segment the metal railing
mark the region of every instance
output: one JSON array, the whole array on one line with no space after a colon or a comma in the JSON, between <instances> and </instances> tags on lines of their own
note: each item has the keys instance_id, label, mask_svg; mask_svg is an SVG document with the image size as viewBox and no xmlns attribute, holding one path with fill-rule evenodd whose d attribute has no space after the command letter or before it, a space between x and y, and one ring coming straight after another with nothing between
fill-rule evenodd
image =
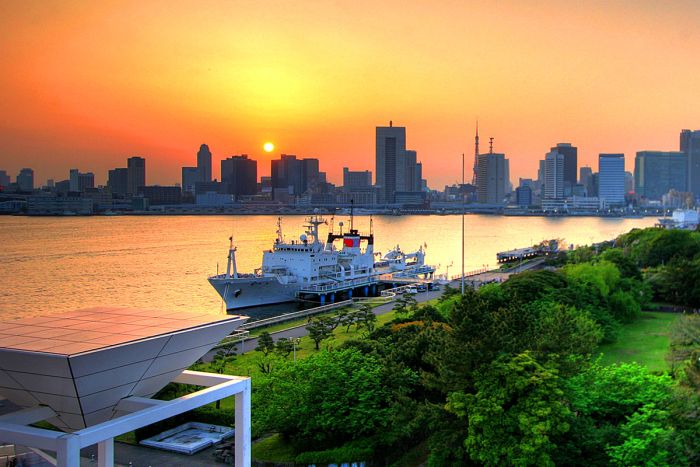
<instances>
[{"instance_id":1,"label":"metal railing","mask_svg":"<svg viewBox=\"0 0 700 467\"><path fill-rule=\"evenodd\" d=\"M249 330L283 322L299 318L313 315L345 306L349 306L353 304L353 300L345 300L339 302L290 313L288 313L273 317L246 323L238 328L242 330Z\"/></svg>"},{"instance_id":2,"label":"metal railing","mask_svg":"<svg viewBox=\"0 0 700 467\"><path fill-rule=\"evenodd\" d=\"M478 269L467 272L465 272L464 277L469 277L477 275L491 271L491 269L487 267L486 267ZM457 274L459 275L455 275L451 276L451 280L458 280L462 278L462 274Z\"/></svg>"}]
</instances>

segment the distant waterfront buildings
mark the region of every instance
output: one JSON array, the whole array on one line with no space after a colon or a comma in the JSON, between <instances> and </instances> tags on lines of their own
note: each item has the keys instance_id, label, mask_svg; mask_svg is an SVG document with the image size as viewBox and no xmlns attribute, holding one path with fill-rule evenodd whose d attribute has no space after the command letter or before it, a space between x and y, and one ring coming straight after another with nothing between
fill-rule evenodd
<instances>
[{"instance_id":1,"label":"distant waterfront buildings","mask_svg":"<svg viewBox=\"0 0 700 467\"><path fill-rule=\"evenodd\" d=\"M624 154L599 154L599 160L598 183L598 197L605 206L620 206L625 204L625 165Z\"/></svg>"},{"instance_id":2,"label":"distant waterfront buildings","mask_svg":"<svg viewBox=\"0 0 700 467\"><path fill-rule=\"evenodd\" d=\"M89 188L94 188L94 175L92 172L82 173L77 169L70 169L69 174L70 191L80 193L85 192Z\"/></svg>"},{"instance_id":3,"label":"distant waterfront buildings","mask_svg":"<svg viewBox=\"0 0 700 467\"><path fill-rule=\"evenodd\" d=\"M34 187L34 173L33 169L29 168L22 168L16 178L16 183L19 190L25 192L29 192L33 191Z\"/></svg>"},{"instance_id":4,"label":"distant waterfront buildings","mask_svg":"<svg viewBox=\"0 0 700 467\"><path fill-rule=\"evenodd\" d=\"M696 198L700 197L700 130L692 131L684 128L680 135L680 151L686 154L687 160L687 176L688 182L687 187L688 191L692 192Z\"/></svg>"},{"instance_id":5,"label":"distant waterfront buildings","mask_svg":"<svg viewBox=\"0 0 700 467\"><path fill-rule=\"evenodd\" d=\"M135 196L139 191L140 187L146 186L146 163L144 158L135 156L127 159L127 185L128 193Z\"/></svg>"},{"instance_id":6,"label":"distant waterfront buildings","mask_svg":"<svg viewBox=\"0 0 700 467\"><path fill-rule=\"evenodd\" d=\"M477 200L479 203L492 204L502 204L505 196L506 176L506 162L505 155L501 153L491 153L480 154L477 159Z\"/></svg>"},{"instance_id":7,"label":"distant waterfront buildings","mask_svg":"<svg viewBox=\"0 0 700 467\"><path fill-rule=\"evenodd\" d=\"M593 189L593 173L591 168L587 166L582 166L579 171L579 184L583 186L584 190L585 190L586 196L592 196L592 193L597 191Z\"/></svg>"},{"instance_id":8,"label":"distant waterfront buildings","mask_svg":"<svg viewBox=\"0 0 700 467\"><path fill-rule=\"evenodd\" d=\"M179 204L181 201L181 189L177 186L140 186L138 194L147 199L150 205L166 205Z\"/></svg>"},{"instance_id":9,"label":"distant waterfront buildings","mask_svg":"<svg viewBox=\"0 0 700 467\"><path fill-rule=\"evenodd\" d=\"M520 185L516 190L516 205L526 207L533 204L533 191L530 185Z\"/></svg>"},{"instance_id":10,"label":"distant waterfront buildings","mask_svg":"<svg viewBox=\"0 0 700 467\"><path fill-rule=\"evenodd\" d=\"M249 159L247 155L239 155L228 158L221 161L221 178L225 193L237 196L248 195L255 195L257 191L257 161Z\"/></svg>"},{"instance_id":11,"label":"distant waterfront buildings","mask_svg":"<svg viewBox=\"0 0 700 467\"><path fill-rule=\"evenodd\" d=\"M112 193L122 196L126 195L128 192L128 168L116 168L108 171L108 180L107 185L110 189Z\"/></svg>"},{"instance_id":12,"label":"distant waterfront buildings","mask_svg":"<svg viewBox=\"0 0 700 467\"><path fill-rule=\"evenodd\" d=\"M672 190L683 192L687 190L688 177L687 172L688 165L686 153L678 151L640 151L636 153L634 178L635 182L635 193L640 196L652 200L660 200L662 196Z\"/></svg>"},{"instance_id":13,"label":"distant waterfront buildings","mask_svg":"<svg viewBox=\"0 0 700 467\"><path fill-rule=\"evenodd\" d=\"M553 150L546 154L544 164L544 199L563 199L565 194L564 183L564 171L565 155L555 150Z\"/></svg>"},{"instance_id":14,"label":"distant waterfront buildings","mask_svg":"<svg viewBox=\"0 0 700 467\"><path fill-rule=\"evenodd\" d=\"M5 188L9 187L11 181L10 177L6 171L4 170L0 170L0 187Z\"/></svg>"},{"instance_id":15,"label":"distant waterfront buildings","mask_svg":"<svg viewBox=\"0 0 700 467\"><path fill-rule=\"evenodd\" d=\"M207 144L202 144L197 154L197 160L198 180L196 181L203 182L210 182L212 179L212 155Z\"/></svg>"},{"instance_id":16,"label":"distant waterfront buildings","mask_svg":"<svg viewBox=\"0 0 700 467\"><path fill-rule=\"evenodd\" d=\"M362 171L350 171L347 167L343 167L343 191L368 190L372 189L372 172L368 170Z\"/></svg>"},{"instance_id":17,"label":"distant waterfront buildings","mask_svg":"<svg viewBox=\"0 0 700 467\"><path fill-rule=\"evenodd\" d=\"M326 181L325 173L319 171L319 161L315 158L309 158L299 159L294 155L289 155L283 154L279 159L271 161L271 180L274 199L279 200L291 196L292 198L300 196L309 191L314 191L320 188Z\"/></svg>"},{"instance_id":18,"label":"distant waterfront buildings","mask_svg":"<svg viewBox=\"0 0 700 467\"><path fill-rule=\"evenodd\" d=\"M196 185L199 180L199 169L196 167L182 167L181 176L181 186L183 193L190 193L194 194L195 192Z\"/></svg>"}]
</instances>

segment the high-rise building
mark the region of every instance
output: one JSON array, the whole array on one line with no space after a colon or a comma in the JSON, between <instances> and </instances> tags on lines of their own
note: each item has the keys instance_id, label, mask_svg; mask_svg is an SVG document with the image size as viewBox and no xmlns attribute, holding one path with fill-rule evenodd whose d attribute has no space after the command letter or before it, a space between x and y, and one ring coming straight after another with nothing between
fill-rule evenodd
<instances>
[{"instance_id":1,"label":"high-rise building","mask_svg":"<svg viewBox=\"0 0 700 467\"><path fill-rule=\"evenodd\" d=\"M0 170L0 187L5 188L9 186L11 181L10 177L6 171L4 170Z\"/></svg>"},{"instance_id":2,"label":"high-rise building","mask_svg":"<svg viewBox=\"0 0 700 467\"><path fill-rule=\"evenodd\" d=\"M577 183L578 166L577 165L577 147L572 146L570 143L560 143L550 149L552 151L556 151L564 156L564 164L563 168L564 182L564 196L570 196L573 188Z\"/></svg>"},{"instance_id":3,"label":"high-rise building","mask_svg":"<svg viewBox=\"0 0 700 467\"><path fill-rule=\"evenodd\" d=\"M202 182L210 182L212 179L212 155L207 144L202 144L197 154L197 166L199 177L197 181Z\"/></svg>"},{"instance_id":4,"label":"high-rise building","mask_svg":"<svg viewBox=\"0 0 700 467\"><path fill-rule=\"evenodd\" d=\"M16 181L19 191L28 192L33 191L34 187L34 171L30 168L22 168L16 178Z\"/></svg>"},{"instance_id":5,"label":"high-rise building","mask_svg":"<svg viewBox=\"0 0 700 467\"><path fill-rule=\"evenodd\" d=\"M634 176L631 172L627 171L625 173L625 193L628 194L630 193L634 193Z\"/></svg>"},{"instance_id":6,"label":"high-rise building","mask_svg":"<svg viewBox=\"0 0 700 467\"><path fill-rule=\"evenodd\" d=\"M128 178L127 183L128 194L135 195L139 192L140 187L146 186L146 175L145 159L141 157L132 157L127 159Z\"/></svg>"},{"instance_id":7,"label":"high-rise building","mask_svg":"<svg viewBox=\"0 0 700 467\"><path fill-rule=\"evenodd\" d=\"M81 193L87 191L85 189L94 188L94 175L92 172L82 173L77 169L69 169L70 192L76 192Z\"/></svg>"},{"instance_id":8,"label":"high-rise building","mask_svg":"<svg viewBox=\"0 0 700 467\"><path fill-rule=\"evenodd\" d=\"M371 190L372 186L372 172L367 170L365 171L350 171L347 167L343 167L343 190L348 191Z\"/></svg>"},{"instance_id":9,"label":"high-rise building","mask_svg":"<svg viewBox=\"0 0 700 467\"><path fill-rule=\"evenodd\" d=\"M598 184L598 196L605 206L615 206L624 205L625 201L625 165L624 154L599 154L599 161Z\"/></svg>"},{"instance_id":10,"label":"high-rise building","mask_svg":"<svg viewBox=\"0 0 700 467\"><path fill-rule=\"evenodd\" d=\"M678 151L640 151L636 153L634 174L635 186L635 193L647 199L658 200L672 189L681 192L687 191L688 176L687 171L688 167L686 153Z\"/></svg>"},{"instance_id":11,"label":"high-rise building","mask_svg":"<svg viewBox=\"0 0 700 467\"><path fill-rule=\"evenodd\" d=\"M390 122L390 127L376 127L376 153L375 151L376 166L375 170L376 176L376 184L379 188L379 203L393 203L396 191L401 191L397 183L399 169L405 167L402 163L405 157L406 143L406 134L405 127L396 127Z\"/></svg>"},{"instance_id":12,"label":"high-rise building","mask_svg":"<svg viewBox=\"0 0 700 467\"><path fill-rule=\"evenodd\" d=\"M417 161L417 152L406 149L406 132L405 127L394 127L391 121L389 127L376 127L375 165L376 182L380 203L392 203L396 201L396 193L416 193L422 191L422 166ZM401 195L405 198L408 195Z\"/></svg>"},{"instance_id":13,"label":"high-rise building","mask_svg":"<svg viewBox=\"0 0 700 467\"><path fill-rule=\"evenodd\" d=\"M485 154L480 154L477 159L477 200L480 203L493 204L502 204L505 196L505 186L506 164L505 154L500 153L489 153Z\"/></svg>"},{"instance_id":14,"label":"high-rise building","mask_svg":"<svg viewBox=\"0 0 700 467\"><path fill-rule=\"evenodd\" d=\"M687 190L693 193L696 198L700 197L700 130L693 131L685 129L680 133L680 150L685 153L687 160Z\"/></svg>"},{"instance_id":15,"label":"high-rise building","mask_svg":"<svg viewBox=\"0 0 700 467\"><path fill-rule=\"evenodd\" d=\"M305 158L301 159L302 169L302 182L301 193L305 193L308 191L317 191L320 187L321 184L325 182L325 174L321 175L322 173L319 169L319 160L316 158Z\"/></svg>"},{"instance_id":16,"label":"high-rise building","mask_svg":"<svg viewBox=\"0 0 700 467\"><path fill-rule=\"evenodd\" d=\"M110 189L113 194L124 195L128 193L128 168L116 168L108 171L108 180L107 185Z\"/></svg>"},{"instance_id":17,"label":"high-rise building","mask_svg":"<svg viewBox=\"0 0 700 467\"><path fill-rule=\"evenodd\" d=\"M182 167L181 176L181 186L182 192L195 193L196 184L199 180L199 169L196 167Z\"/></svg>"},{"instance_id":18,"label":"high-rise building","mask_svg":"<svg viewBox=\"0 0 700 467\"><path fill-rule=\"evenodd\" d=\"M546 154L544 170L544 194L543 198L548 199L563 199L565 196L564 170L565 162L565 155L555 149Z\"/></svg>"},{"instance_id":19,"label":"high-rise building","mask_svg":"<svg viewBox=\"0 0 700 467\"><path fill-rule=\"evenodd\" d=\"M595 190L593 188L593 179L592 174L593 176L592 168L588 167L589 166L585 166L580 168L579 173L579 183L585 188L586 196L590 197Z\"/></svg>"},{"instance_id":20,"label":"high-rise building","mask_svg":"<svg viewBox=\"0 0 700 467\"><path fill-rule=\"evenodd\" d=\"M246 195L255 195L257 191L257 161L249 159L247 155L240 155L221 160L221 179L227 193L237 196Z\"/></svg>"}]
</instances>

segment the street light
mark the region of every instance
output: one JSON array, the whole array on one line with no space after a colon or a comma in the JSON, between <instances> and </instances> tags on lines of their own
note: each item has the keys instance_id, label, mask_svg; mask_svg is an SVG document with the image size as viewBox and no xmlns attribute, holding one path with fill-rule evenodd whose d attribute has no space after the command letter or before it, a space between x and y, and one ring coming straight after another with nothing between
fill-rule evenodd
<instances>
[{"instance_id":1,"label":"street light","mask_svg":"<svg viewBox=\"0 0 700 467\"><path fill-rule=\"evenodd\" d=\"M298 338L289 337L288 339L292 342L293 348L293 360L295 364L296 362L296 347L300 344L301 340L302 339Z\"/></svg>"},{"instance_id":2,"label":"street light","mask_svg":"<svg viewBox=\"0 0 700 467\"><path fill-rule=\"evenodd\" d=\"M450 279L449 272L449 268L453 265L453 261L452 260L450 264L446 266L446 280L449 281Z\"/></svg>"}]
</instances>

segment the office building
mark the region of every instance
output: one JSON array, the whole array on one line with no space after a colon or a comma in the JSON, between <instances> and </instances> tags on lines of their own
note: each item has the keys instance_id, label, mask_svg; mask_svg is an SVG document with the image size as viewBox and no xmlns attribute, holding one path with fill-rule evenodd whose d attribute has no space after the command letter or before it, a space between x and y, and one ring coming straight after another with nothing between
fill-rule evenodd
<instances>
[{"instance_id":1,"label":"office building","mask_svg":"<svg viewBox=\"0 0 700 467\"><path fill-rule=\"evenodd\" d=\"M687 173L688 166L686 153L678 151L640 151L636 153L634 174L635 186L635 193L644 198L652 200L659 200L672 189L681 192L687 191L688 178Z\"/></svg>"},{"instance_id":2,"label":"office building","mask_svg":"<svg viewBox=\"0 0 700 467\"><path fill-rule=\"evenodd\" d=\"M149 200L149 205L162 205L179 204L181 201L181 188L177 186L140 186L138 194Z\"/></svg>"},{"instance_id":3,"label":"office building","mask_svg":"<svg viewBox=\"0 0 700 467\"><path fill-rule=\"evenodd\" d=\"M146 186L146 175L145 159L141 157L132 157L127 160L127 186L128 194L134 195L138 193L140 187Z\"/></svg>"},{"instance_id":4,"label":"office building","mask_svg":"<svg viewBox=\"0 0 700 467\"><path fill-rule=\"evenodd\" d=\"M551 153L555 151L563 155L563 170L564 192L564 196L571 196L571 191L577 183L578 168L577 163L577 147L572 146L570 143L560 143L550 149Z\"/></svg>"},{"instance_id":5,"label":"office building","mask_svg":"<svg viewBox=\"0 0 700 467\"><path fill-rule=\"evenodd\" d=\"M522 185L515 189L516 195L516 204L519 206L529 206L533 204L532 199L532 189L530 185Z\"/></svg>"},{"instance_id":6,"label":"office building","mask_svg":"<svg viewBox=\"0 0 700 467\"><path fill-rule=\"evenodd\" d=\"M544 199L563 199L565 196L564 172L565 156L558 151L554 150L546 154L544 168Z\"/></svg>"},{"instance_id":7,"label":"office building","mask_svg":"<svg viewBox=\"0 0 700 467\"><path fill-rule=\"evenodd\" d=\"M199 176L197 181L204 182L210 182L212 179L212 155L209 149L207 144L202 144L197 154L197 168Z\"/></svg>"},{"instance_id":8,"label":"office building","mask_svg":"<svg viewBox=\"0 0 700 467\"><path fill-rule=\"evenodd\" d=\"M110 189L113 194L121 195L122 196L128 193L128 168L116 168L108 171L108 180L107 185Z\"/></svg>"},{"instance_id":9,"label":"office building","mask_svg":"<svg viewBox=\"0 0 700 467\"><path fill-rule=\"evenodd\" d=\"M34 187L34 171L30 168L22 168L16 178L16 183L19 191L25 192L29 192L33 191Z\"/></svg>"},{"instance_id":10,"label":"office building","mask_svg":"<svg viewBox=\"0 0 700 467\"><path fill-rule=\"evenodd\" d=\"M283 154L280 159L271 161L271 178L273 193L285 193L293 197L300 196L308 191L317 192L324 191L326 187L325 173L319 171L319 161L315 158L309 158L299 159L294 155L287 155Z\"/></svg>"},{"instance_id":11,"label":"office building","mask_svg":"<svg viewBox=\"0 0 700 467\"><path fill-rule=\"evenodd\" d=\"M70 191L75 192L81 193L85 191L89 188L94 188L94 175L92 172L82 173L77 169L70 169L69 173Z\"/></svg>"},{"instance_id":12,"label":"office building","mask_svg":"<svg viewBox=\"0 0 700 467\"><path fill-rule=\"evenodd\" d=\"M422 166L417 161L417 152L406 149L406 134L405 127L395 127L391 121L389 127L376 127L375 152L375 165L376 182L380 203L396 203L396 192L406 193L422 191ZM410 199L406 195L402 195L402 199Z\"/></svg>"},{"instance_id":13,"label":"office building","mask_svg":"<svg viewBox=\"0 0 700 467\"><path fill-rule=\"evenodd\" d=\"M692 192L696 198L700 197L700 130L693 131L685 129L680 133L680 151L686 154L687 160L687 187L688 191Z\"/></svg>"},{"instance_id":14,"label":"office building","mask_svg":"<svg viewBox=\"0 0 700 467\"><path fill-rule=\"evenodd\" d=\"M598 197L605 207L625 205L625 165L624 154L599 154L599 161L598 184Z\"/></svg>"},{"instance_id":15,"label":"office building","mask_svg":"<svg viewBox=\"0 0 700 467\"><path fill-rule=\"evenodd\" d=\"M199 169L196 167L182 167L181 172L181 188L183 193L195 193L196 184L199 180Z\"/></svg>"},{"instance_id":16,"label":"office building","mask_svg":"<svg viewBox=\"0 0 700 467\"><path fill-rule=\"evenodd\" d=\"M10 184L11 180L9 175L8 174L5 170L0 170L0 188L7 188Z\"/></svg>"},{"instance_id":17,"label":"office building","mask_svg":"<svg viewBox=\"0 0 700 467\"><path fill-rule=\"evenodd\" d=\"M372 190L372 172L367 170L365 171L350 171L347 167L343 167L343 191L349 191Z\"/></svg>"},{"instance_id":18,"label":"office building","mask_svg":"<svg viewBox=\"0 0 700 467\"><path fill-rule=\"evenodd\" d=\"M476 179L477 187L477 202L488 204L503 204L505 193L506 160L504 154L500 153L479 154L477 161L477 175Z\"/></svg>"},{"instance_id":19,"label":"office building","mask_svg":"<svg viewBox=\"0 0 700 467\"><path fill-rule=\"evenodd\" d=\"M593 175L592 168L588 167L589 166L585 166L580 168L579 173L579 184L583 186L586 196L590 196L595 191L597 191L593 189Z\"/></svg>"},{"instance_id":20,"label":"office building","mask_svg":"<svg viewBox=\"0 0 700 467\"><path fill-rule=\"evenodd\" d=\"M221 178L225 193L237 196L246 195L255 195L257 191L257 161L249 159L247 155L239 155L230 157L221 161Z\"/></svg>"}]
</instances>

